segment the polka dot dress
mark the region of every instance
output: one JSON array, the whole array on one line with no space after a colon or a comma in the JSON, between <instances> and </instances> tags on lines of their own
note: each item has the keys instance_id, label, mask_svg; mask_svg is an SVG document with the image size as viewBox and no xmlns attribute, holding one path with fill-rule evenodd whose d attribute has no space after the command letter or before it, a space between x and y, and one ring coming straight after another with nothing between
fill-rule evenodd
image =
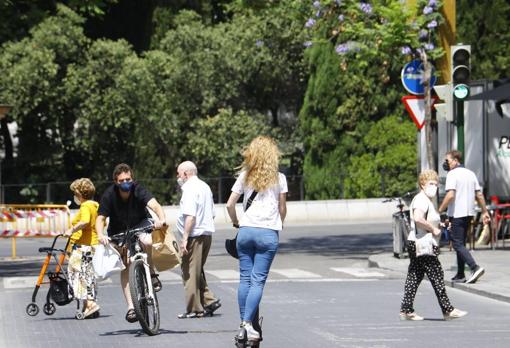
<instances>
[{"instance_id":1,"label":"polka dot dress","mask_svg":"<svg viewBox=\"0 0 510 348\"><path fill-rule=\"evenodd\" d=\"M451 304L447 295L444 280L444 272L437 256L439 253L439 248L434 247L435 256L429 255L424 255L416 258L416 246L414 241L408 241L408 248L410 259L410 263L404 289L404 297L401 306L401 312L408 313L413 313L414 311L413 305L417 290L426 273L434 290L440 306L443 313L451 312L454 308Z\"/></svg>"}]
</instances>

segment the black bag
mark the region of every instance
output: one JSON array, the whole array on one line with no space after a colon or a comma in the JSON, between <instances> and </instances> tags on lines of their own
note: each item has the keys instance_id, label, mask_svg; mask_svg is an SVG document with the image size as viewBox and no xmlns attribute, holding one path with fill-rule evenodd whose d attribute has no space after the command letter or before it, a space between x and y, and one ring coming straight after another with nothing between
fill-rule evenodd
<instances>
[{"instance_id":1,"label":"black bag","mask_svg":"<svg viewBox=\"0 0 510 348\"><path fill-rule=\"evenodd\" d=\"M237 235L236 233L236 237L232 239L226 239L225 242L225 248L228 253L229 254L233 257L237 259L239 258L237 250L236 241L237 243ZM246 208L244 211L246 212L251 205L258 192L257 191L253 191L247 202Z\"/></svg>"},{"instance_id":2,"label":"black bag","mask_svg":"<svg viewBox=\"0 0 510 348\"><path fill-rule=\"evenodd\" d=\"M51 297L56 304L60 306L66 305L73 300L73 293L72 289L70 289L68 281L63 277L61 277L59 273L54 273L50 275L50 285L49 292Z\"/></svg>"}]
</instances>

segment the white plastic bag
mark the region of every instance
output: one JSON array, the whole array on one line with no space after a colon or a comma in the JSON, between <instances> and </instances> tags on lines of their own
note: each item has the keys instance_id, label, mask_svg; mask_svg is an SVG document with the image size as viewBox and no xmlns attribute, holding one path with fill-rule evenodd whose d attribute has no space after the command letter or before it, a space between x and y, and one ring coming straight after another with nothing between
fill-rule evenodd
<instances>
[{"instance_id":1,"label":"white plastic bag","mask_svg":"<svg viewBox=\"0 0 510 348\"><path fill-rule=\"evenodd\" d=\"M96 246L96 250L94 255L92 261L94 272L97 278L101 280L108 278L113 273L125 269L125 266L122 261L119 253L114 247L109 244L106 245L100 244Z\"/></svg>"}]
</instances>

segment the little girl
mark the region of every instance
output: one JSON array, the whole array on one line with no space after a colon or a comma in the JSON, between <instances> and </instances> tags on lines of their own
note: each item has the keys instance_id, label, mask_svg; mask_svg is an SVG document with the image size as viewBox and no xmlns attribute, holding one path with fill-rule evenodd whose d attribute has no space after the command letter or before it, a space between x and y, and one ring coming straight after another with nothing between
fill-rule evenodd
<instances>
[{"instance_id":1,"label":"little girl","mask_svg":"<svg viewBox=\"0 0 510 348\"><path fill-rule=\"evenodd\" d=\"M95 192L95 188L91 180L87 178L81 178L74 181L69 187L74 194L74 202L80 206L78 214L73 218L71 228L66 231L65 235L70 237L70 243L72 250L68 265L68 276L76 299L83 300L83 312L85 318L99 311L100 307L96 302L96 296L97 288L96 279L92 265L92 258L98 241L95 226L99 204L93 200Z\"/></svg>"}]
</instances>

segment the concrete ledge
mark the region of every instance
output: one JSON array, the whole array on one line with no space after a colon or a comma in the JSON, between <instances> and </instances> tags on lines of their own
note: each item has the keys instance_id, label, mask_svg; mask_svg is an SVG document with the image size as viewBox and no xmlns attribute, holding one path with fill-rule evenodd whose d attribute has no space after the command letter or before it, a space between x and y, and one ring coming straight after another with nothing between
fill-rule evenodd
<instances>
[{"instance_id":1,"label":"concrete ledge","mask_svg":"<svg viewBox=\"0 0 510 348\"><path fill-rule=\"evenodd\" d=\"M382 203L383 198L375 198L373 199L328 200L306 201L293 201L287 202L287 215L285 224L320 224L378 222L383 223L391 223L392 215L396 210L395 204L389 203ZM227 212L225 204L215 204L215 211L216 215L215 222L218 227L226 226L230 226L231 222ZM179 206L171 205L173 206L163 206L167 218L167 222L170 226L174 226L179 212ZM236 210L239 217L243 214L242 207L240 203L236 205ZM78 210L72 210L72 217L76 214Z\"/></svg>"},{"instance_id":2,"label":"concrete ledge","mask_svg":"<svg viewBox=\"0 0 510 348\"><path fill-rule=\"evenodd\" d=\"M287 202L287 213L286 224L298 224L307 223L324 224L354 222L372 222L374 221L390 223L392 215L396 210L394 204L388 203L382 203L382 199L376 198L377 199L329 200L307 201L295 201ZM215 204L216 215L215 222L218 226L231 224L225 205L226 204ZM167 217L167 222L170 226L175 224L179 211L179 206L164 206L165 213ZM236 209L238 216L242 216L242 208L241 204L237 204Z\"/></svg>"}]
</instances>

